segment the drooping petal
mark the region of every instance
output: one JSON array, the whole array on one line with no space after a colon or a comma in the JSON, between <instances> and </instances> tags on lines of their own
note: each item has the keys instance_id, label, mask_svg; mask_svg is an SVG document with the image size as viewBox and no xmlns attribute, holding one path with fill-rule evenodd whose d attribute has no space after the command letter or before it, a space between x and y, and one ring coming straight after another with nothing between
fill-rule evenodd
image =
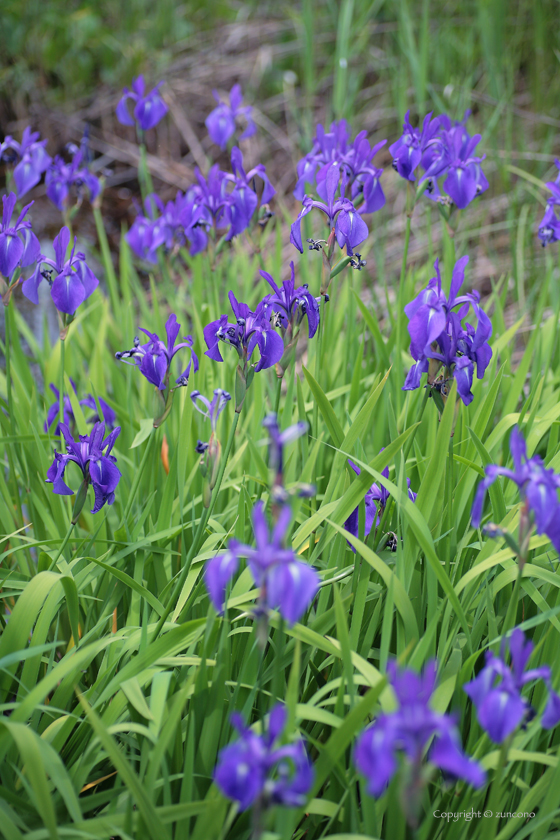
<instances>
[{"instance_id":1,"label":"drooping petal","mask_svg":"<svg viewBox=\"0 0 560 840\"><path fill-rule=\"evenodd\" d=\"M8 232L6 233L0 233L0 274L9 279L20 262L24 252L24 246L18 234Z\"/></svg>"},{"instance_id":2,"label":"drooping petal","mask_svg":"<svg viewBox=\"0 0 560 840\"><path fill-rule=\"evenodd\" d=\"M59 274L53 282L51 289L51 295L54 303L58 311L67 314L74 314L77 309L85 299L86 296L84 287L77 273L69 269Z\"/></svg>"},{"instance_id":3,"label":"drooping petal","mask_svg":"<svg viewBox=\"0 0 560 840\"><path fill-rule=\"evenodd\" d=\"M267 602L271 608L277 607L284 618L290 625L298 621L311 604L318 590L320 581L318 574L313 568L299 561L294 561L284 564L277 564L272 567L267 577Z\"/></svg>"},{"instance_id":4,"label":"drooping petal","mask_svg":"<svg viewBox=\"0 0 560 840\"><path fill-rule=\"evenodd\" d=\"M231 542L230 544L230 550L223 554L218 555L207 562L204 572L204 581L213 605L217 612L221 614L224 610L225 598L225 593L227 585L238 569L239 561L238 557L234 550L231 550Z\"/></svg>"}]
</instances>

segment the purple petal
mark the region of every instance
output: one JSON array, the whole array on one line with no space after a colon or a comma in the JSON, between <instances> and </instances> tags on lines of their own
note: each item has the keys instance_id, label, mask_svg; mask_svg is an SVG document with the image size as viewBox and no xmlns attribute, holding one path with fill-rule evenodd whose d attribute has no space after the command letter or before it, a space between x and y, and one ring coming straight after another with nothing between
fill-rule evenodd
<instances>
[{"instance_id":1,"label":"purple petal","mask_svg":"<svg viewBox=\"0 0 560 840\"><path fill-rule=\"evenodd\" d=\"M51 288L51 295L54 303L58 311L68 314L73 314L85 299L86 296L84 287L76 272L69 270L61 273L55 278Z\"/></svg>"},{"instance_id":2,"label":"purple petal","mask_svg":"<svg viewBox=\"0 0 560 840\"><path fill-rule=\"evenodd\" d=\"M239 562L238 558L234 551L230 550L223 554L218 555L207 562L204 572L204 579L206 587L213 605L218 613L222 613L224 609L225 593L227 585L237 570Z\"/></svg>"}]
</instances>

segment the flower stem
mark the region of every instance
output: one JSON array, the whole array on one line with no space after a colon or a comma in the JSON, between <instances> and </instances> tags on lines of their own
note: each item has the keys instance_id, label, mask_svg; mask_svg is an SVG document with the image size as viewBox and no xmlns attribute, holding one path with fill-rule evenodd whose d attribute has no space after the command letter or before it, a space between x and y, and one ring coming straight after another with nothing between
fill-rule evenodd
<instances>
[{"instance_id":1,"label":"flower stem","mask_svg":"<svg viewBox=\"0 0 560 840\"><path fill-rule=\"evenodd\" d=\"M65 383L64 378L65 356L65 340L61 338L60 363L60 380L59 403L59 422L60 424L64 422L64 395ZM61 429L60 434L62 451L64 452L64 437Z\"/></svg>"},{"instance_id":2,"label":"flower stem","mask_svg":"<svg viewBox=\"0 0 560 840\"><path fill-rule=\"evenodd\" d=\"M277 382L277 387L275 401L274 414L278 415L280 401L281 395L282 383L282 379L278 377Z\"/></svg>"},{"instance_id":3,"label":"flower stem","mask_svg":"<svg viewBox=\"0 0 560 840\"><path fill-rule=\"evenodd\" d=\"M502 743L499 755L485 813L489 812L492 816L485 819L482 827L481 840L493 840L499 827L499 820L494 816L499 810L502 799L502 781L503 771L506 764L509 748L513 735L511 735Z\"/></svg>"},{"instance_id":4,"label":"flower stem","mask_svg":"<svg viewBox=\"0 0 560 840\"><path fill-rule=\"evenodd\" d=\"M151 641L153 642L158 636L181 592L191 567L192 561L198 550L208 521L212 514L221 485L232 446L239 417L239 413L234 413L233 419L226 447L222 457L219 474L212 495L209 507L203 510L200 520L180 576L175 585L164 611L157 624Z\"/></svg>"},{"instance_id":5,"label":"flower stem","mask_svg":"<svg viewBox=\"0 0 560 840\"><path fill-rule=\"evenodd\" d=\"M319 327L316 348L315 367L314 373L316 381L321 385L320 372L321 368L322 356L323 335L325 327L324 323L325 315L325 295L321 296ZM313 432L317 437L319 433L318 426L318 404L316 400L314 401L313 416Z\"/></svg>"},{"instance_id":6,"label":"flower stem","mask_svg":"<svg viewBox=\"0 0 560 840\"><path fill-rule=\"evenodd\" d=\"M404 305L403 300L405 292L405 287L407 263L411 228L411 215L407 214L405 233L405 239L402 258L399 286L397 293L396 341L395 344L395 371L398 383L403 380L402 361L401 357L402 329L404 314L403 315Z\"/></svg>"},{"instance_id":7,"label":"flower stem","mask_svg":"<svg viewBox=\"0 0 560 840\"><path fill-rule=\"evenodd\" d=\"M10 423L12 434L15 434L15 421L13 413L11 379L11 307L9 303L5 310L5 337L6 377L7 399Z\"/></svg>"},{"instance_id":8,"label":"flower stem","mask_svg":"<svg viewBox=\"0 0 560 840\"><path fill-rule=\"evenodd\" d=\"M149 436L147 445L142 458L139 468L137 469L133 484L129 495L128 502L120 523L119 528L121 528L125 525L131 510L145 467L157 436L155 429Z\"/></svg>"},{"instance_id":9,"label":"flower stem","mask_svg":"<svg viewBox=\"0 0 560 840\"><path fill-rule=\"evenodd\" d=\"M55 559L51 563L48 569L49 572L54 570L62 554L68 543L74 528L74 523L71 522L67 532L61 545L57 555Z\"/></svg>"},{"instance_id":10,"label":"flower stem","mask_svg":"<svg viewBox=\"0 0 560 840\"><path fill-rule=\"evenodd\" d=\"M519 565L512 596L509 602L507 611L502 630L502 635L504 638L515 625L515 620L518 604L519 592L521 584L521 580L523 575L523 569L521 565Z\"/></svg>"}]
</instances>

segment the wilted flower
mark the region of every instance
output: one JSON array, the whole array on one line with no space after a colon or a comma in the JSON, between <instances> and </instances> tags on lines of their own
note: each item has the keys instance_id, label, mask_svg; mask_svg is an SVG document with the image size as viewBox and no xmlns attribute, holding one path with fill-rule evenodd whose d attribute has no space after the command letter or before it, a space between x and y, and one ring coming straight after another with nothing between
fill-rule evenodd
<instances>
[{"instance_id":1,"label":"wilted flower","mask_svg":"<svg viewBox=\"0 0 560 840\"><path fill-rule=\"evenodd\" d=\"M225 796L238 802L242 811L257 803L263 808L278 804L288 807L298 807L303 805L313 782L313 766L301 739L273 750L285 727L287 716L285 706L278 704L271 710L265 734L259 736L244 724L243 718L236 712L230 718L240 736L239 740L221 750L213 777Z\"/></svg>"},{"instance_id":2,"label":"wilted flower","mask_svg":"<svg viewBox=\"0 0 560 840\"><path fill-rule=\"evenodd\" d=\"M243 97L240 84L235 84L232 88L229 95L229 104L221 100L217 90L212 91L218 105L208 116L205 121L208 132L213 142L224 150L229 140L235 132L237 123L241 117L248 124L239 139L243 140L253 135L257 131L256 126L251 117L252 106L242 106Z\"/></svg>"},{"instance_id":3,"label":"wilted flower","mask_svg":"<svg viewBox=\"0 0 560 840\"><path fill-rule=\"evenodd\" d=\"M291 511L289 507L283 507L271 534L266 520L263 502L257 502L253 509L252 517L256 543L255 549L230 539L227 553L215 557L207 563L204 575L206 586L215 609L219 612L223 612L226 585L237 570L240 558L245 556L255 584L260 590L259 605L263 608L276 608L290 625L299 620L314 598L319 587L319 577L315 569L298 560L292 550L284 547L285 537L291 521Z\"/></svg>"},{"instance_id":4,"label":"wilted flower","mask_svg":"<svg viewBox=\"0 0 560 840\"><path fill-rule=\"evenodd\" d=\"M350 200L344 197L344 179L342 184L341 197L335 198L339 186L340 174L339 164L335 162L329 165L324 177L324 201L317 201L306 195L303 199L303 206L296 220L291 227L290 242L303 254L303 248L301 232L301 219L315 208L320 210L325 214L327 223L330 231L334 227L337 242L340 248L346 247L348 255L352 256L354 248L364 241L368 234L368 229L360 214Z\"/></svg>"},{"instance_id":5,"label":"wilted flower","mask_svg":"<svg viewBox=\"0 0 560 840\"><path fill-rule=\"evenodd\" d=\"M9 164L15 163L13 175L19 199L40 181L41 177L52 160L45 149L48 140L39 140L40 132L32 132L29 126L24 129L21 144L16 141L10 136L6 136L4 140L0 145L0 159Z\"/></svg>"},{"instance_id":6,"label":"wilted flower","mask_svg":"<svg viewBox=\"0 0 560 840\"><path fill-rule=\"evenodd\" d=\"M377 528L380 524L382 515L390 497L389 491L375 482L367 492L364 499L365 505L365 524L364 539L366 539L374 526ZM359 538L359 506L349 516L344 525L345 529L351 533L354 537ZM410 479L407 478L408 497L412 502L416 501L417 494L410 490ZM350 459L348 462L353 471L359 476L361 471ZM381 473L384 477L389 478L389 467L387 466ZM350 546L355 553L355 548L349 543Z\"/></svg>"},{"instance_id":7,"label":"wilted flower","mask_svg":"<svg viewBox=\"0 0 560 840\"><path fill-rule=\"evenodd\" d=\"M19 265L25 267L34 263L40 253L40 245L38 239L31 230L31 221L23 221L33 202L25 206L19 215L14 225L11 224L12 215L18 198L14 193L2 196L3 207L2 223L0 229L0 274L8 280Z\"/></svg>"},{"instance_id":8,"label":"wilted flower","mask_svg":"<svg viewBox=\"0 0 560 840\"><path fill-rule=\"evenodd\" d=\"M486 651L486 664L474 680L465 685L464 689L476 707L479 723L494 742L501 743L524 722L534 717L536 713L526 698L521 695L522 688L529 683L542 679L548 688L549 696L541 722L542 726L547 729L555 727L560 721L560 698L551 688L551 669L547 665L528 670L526 668L534 647L532 641L526 641L522 629L515 628L509 638L509 650L511 658L511 667L506 664L505 659L504 644L499 657L490 651Z\"/></svg>"},{"instance_id":9,"label":"wilted flower","mask_svg":"<svg viewBox=\"0 0 560 840\"><path fill-rule=\"evenodd\" d=\"M191 392L191 398L196 409L211 422L211 435L208 443L197 441L196 451L203 456L200 466L204 481L203 486L203 502L206 507L210 505L211 493L217 480L221 458L221 445L215 434L217 422L220 414L231 399L231 394L219 388L214 390L214 396L211 402L197 390ZM202 404L204 408L199 407L198 403Z\"/></svg>"},{"instance_id":10,"label":"wilted flower","mask_svg":"<svg viewBox=\"0 0 560 840\"><path fill-rule=\"evenodd\" d=\"M451 376L455 378L459 395L467 406L473 399L471 389L475 364L478 379L482 379L493 353L487 342L492 333L492 326L488 317L479 305L480 297L478 291L457 296L464 279L464 270L469 258L465 256L458 260L453 269L449 298L443 293L438 259L434 265L437 276L429 281L428 285L404 310L409 319L408 329L411 339L410 352L416 362L407 375L403 390L413 390L419 387L423 373L428 373L428 387L446 397ZM476 330L468 323L463 327L461 321L468 313L471 306L479 322ZM462 308L457 313L453 311L458 305Z\"/></svg>"},{"instance_id":11,"label":"wilted flower","mask_svg":"<svg viewBox=\"0 0 560 840\"><path fill-rule=\"evenodd\" d=\"M526 443L518 427L513 428L510 438L510 448L514 466L513 470L495 465L486 465L485 470L485 477L478 487L471 514L474 527L478 527L481 521L484 501L487 490L501 474L517 484L524 507L521 516L520 527L524 531L520 543L527 539L534 525L538 534L546 533L556 550L560 552L560 505L557 492L560 487L560 476L551 469L546 468L540 456L527 457Z\"/></svg>"},{"instance_id":12,"label":"wilted flower","mask_svg":"<svg viewBox=\"0 0 560 840\"><path fill-rule=\"evenodd\" d=\"M169 110L158 91L163 82L158 83L151 92L144 97L145 83L143 75L139 75L132 83L132 91L124 87L122 96L117 106L116 114L120 123L126 125L135 125L135 120L141 130L146 131L156 126ZM128 105L129 98L135 103L133 114L134 118L129 114Z\"/></svg>"},{"instance_id":13,"label":"wilted flower","mask_svg":"<svg viewBox=\"0 0 560 840\"><path fill-rule=\"evenodd\" d=\"M452 716L435 712L429 706L435 688L437 667L435 662L428 663L420 675L408 669L399 669L395 662L388 664L389 677L399 704L398 711L379 715L374 722L359 738L355 753L355 762L360 772L366 777L368 794L377 797L381 796L398 769L397 754L403 753L411 772L408 783L402 791L402 800L410 822L414 823L416 799L426 780L422 773L423 754L429 742L432 741L427 758L431 764L441 769L446 776L464 780L475 787L483 786L485 779L485 773L481 766L462 752L460 738L456 723Z\"/></svg>"},{"instance_id":14,"label":"wilted flower","mask_svg":"<svg viewBox=\"0 0 560 840\"><path fill-rule=\"evenodd\" d=\"M103 420L108 431L112 430L115 426L116 418L115 412L102 398L98 398L99 406L103 417L99 418L97 406L94 396L88 393L85 398L79 401L79 405L90 408L96 413L87 421L93 423ZM57 435L61 434L60 423L58 423L54 429L50 429L55 420L59 419L60 405L59 399L60 395L59 389L53 384L50 384L50 388L55 396L56 402L49 407L47 415L47 419L44 425L44 432L51 430L52 434ZM63 400L64 423L72 429L75 423L75 418L71 402L69 396L65 394ZM74 381L69 379L75 394L77 395L77 390Z\"/></svg>"},{"instance_id":15,"label":"wilted flower","mask_svg":"<svg viewBox=\"0 0 560 840\"><path fill-rule=\"evenodd\" d=\"M55 238L53 244L55 255L54 260L41 255L37 258L37 266L32 276L23 283L22 292L33 304L39 304L38 289L43 278L47 281L51 290L51 296L58 311L67 315L73 315L77 309L93 292L97 288L99 281L87 264L84 254L75 250L77 239L74 239L74 246L67 261L66 255L70 239L70 232L67 227L63 227ZM48 268L42 268L46 264Z\"/></svg>"},{"instance_id":16,"label":"wilted flower","mask_svg":"<svg viewBox=\"0 0 560 840\"><path fill-rule=\"evenodd\" d=\"M67 447L67 454L60 454L55 450L55 459L48 471L46 481L53 484L53 492L62 495L73 495L74 491L67 486L64 480L65 468L72 462L76 463L82 472L83 479L74 510L72 522L76 522L85 501L88 486L92 484L95 495L95 503L91 513L97 513L106 503L110 505L114 503L114 492L122 475L116 466L116 458L110 453L121 430L119 426L105 438L105 423L99 422L94 425L90 435L79 437L79 443L74 440L68 427L64 422L59 425Z\"/></svg>"}]
</instances>

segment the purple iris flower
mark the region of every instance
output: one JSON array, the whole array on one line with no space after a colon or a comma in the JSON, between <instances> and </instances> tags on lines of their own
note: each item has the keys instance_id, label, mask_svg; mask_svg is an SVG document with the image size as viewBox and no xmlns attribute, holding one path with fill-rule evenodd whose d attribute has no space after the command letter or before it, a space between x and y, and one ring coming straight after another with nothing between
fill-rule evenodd
<instances>
[{"instance_id":1,"label":"purple iris flower","mask_svg":"<svg viewBox=\"0 0 560 840\"><path fill-rule=\"evenodd\" d=\"M206 226L207 222L203 208L195 205L193 198L186 194L178 192L174 200L164 205L160 198L154 194L147 195L145 202L145 215L139 214L126 236L127 241L134 253L141 258L153 263L157 263L157 249L163 246L169 251L179 248L189 243L191 256L205 249L207 242Z\"/></svg>"},{"instance_id":2,"label":"purple iris flower","mask_svg":"<svg viewBox=\"0 0 560 840\"><path fill-rule=\"evenodd\" d=\"M550 243L560 239L560 221L556 215L556 207L560 205L560 171L554 181L546 182L546 186L552 193L551 197L547 200L547 204L544 216L539 226L538 233L539 238L543 247ZM556 159L555 161L556 167L560 170L560 160Z\"/></svg>"},{"instance_id":3,"label":"purple iris flower","mask_svg":"<svg viewBox=\"0 0 560 840\"><path fill-rule=\"evenodd\" d=\"M409 319L408 330L411 338L410 351L416 362L407 375L403 390L413 390L419 387L423 373L428 373L428 387L446 396L450 375L455 378L459 395L467 406L473 399L471 389L475 364L478 378L482 379L492 356L492 351L487 342L493 332L491 322L480 306L480 297L478 292L458 294L464 279L464 271L469 258L465 256L458 260L453 269L449 298L443 293L438 259L434 264L436 275L412 302L405 306L405 313ZM468 313L471 306L478 320L476 331L468 322L463 328L462 320ZM459 306L459 312L452 311Z\"/></svg>"},{"instance_id":4,"label":"purple iris flower","mask_svg":"<svg viewBox=\"0 0 560 840\"><path fill-rule=\"evenodd\" d=\"M263 182L264 186L261 198L261 205L267 204L276 193L269 180L264 165L260 164L246 173L243 166L243 159L242 154L238 147L234 146L231 155L231 162L233 174L225 177L234 184L235 188L232 194L233 200L230 209L233 235L237 235L247 228L258 204L258 198L254 190L251 186L254 182L255 177L259 177Z\"/></svg>"},{"instance_id":5,"label":"purple iris flower","mask_svg":"<svg viewBox=\"0 0 560 840\"><path fill-rule=\"evenodd\" d=\"M41 255L37 258L37 266L32 276L23 283L22 292L33 304L39 304L38 289L42 280L46 279L50 286L52 299L58 311L68 315L73 315L77 309L93 292L97 288L99 281L88 266L84 254L76 251L76 237L68 261L66 255L70 240L70 232L67 227L63 227L55 238L53 244L55 255L54 260ZM42 269L42 265L46 265L50 268ZM51 279L54 272L55 278Z\"/></svg>"},{"instance_id":6,"label":"purple iris flower","mask_svg":"<svg viewBox=\"0 0 560 840\"><path fill-rule=\"evenodd\" d=\"M350 184L352 201L363 195L363 202L359 209L359 213L373 213L385 204L385 197L379 179L383 170L374 166L373 159L378 151L385 145L386 139L371 147L367 139L366 131L360 132L350 144L351 131L345 120L331 123L330 131L326 132L321 124L318 124L312 150L297 164L298 181L293 195L300 201L304 198L306 183L316 183L317 191L321 198L326 199L326 175L331 163L336 163L340 166L345 182Z\"/></svg>"},{"instance_id":7,"label":"purple iris flower","mask_svg":"<svg viewBox=\"0 0 560 840\"><path fill-rule=\"evenodd\" d=\"M259 303L256 309L253 313L246 304L237 301L234 295L230 290L229 297L236 321L231 323L226 315L204 327L204 336L208 349L205 353L209 358L219 362L223 361L220 351L220 342L233 346L239 355L240 361L246 364L251 358L254 351L258 346L260 358L254 366L255 372L271 367L282 358L284 347L282 338L276 333L264 316L265 308L263 302Z\"/></svg>"},{"instance_id":8,"label":"purple iris flower","mask_svg":"<svg viewBox=\"0 0 560 840\"><path fill-rule=\"evenodd\" d=\"M188 365L181 375L176 380L176 386L181 387L187 385L191 370L198 371L198 359L192 348L194 341L191 336L186 336L180 344L175 343L181 328L176 317L173 313L166 322L167 345L157 335L142 328L141 330L150 340L141 346L140 339L136 336L133 348L127 351L117 353L116 358L128 364L136 365L148 381L161 391L165 390L169 385L171 363L178 351L186 347L191 349L191 355Z\"/></svg>"},{"instance_id":9,"label":"purple iris flower","mask_svg":"<svg viewBox=\"0 0 560 840\"><path fill-rule=\"evenodd\" d=\"M399 139L388 148L393 158L393 167L402 178L411 181L415 180L414 172L420 164L429 143L439 130L440 122L439 118L432 119L432 112L426 115L423 122L422 130L412 127L409 120L410 111L406 112L403 127L403 133Z\"/></svg>"},{"instance_id":10,"label":"purple iris flower","mask_svg":"<svg viewBox=\"0 0 560 840\"><path fill-rule=\"evenodd\" d=\"M315 208L320 210L326 215L329 231L334 225L337 241L340 248L346 247L349 256L353 256L353 249L366 239L368 232L367 226L352 202L344 196L334 199L338 190L340 177L340 166L336 163L331 163L325 175L324 182L324 202L314 200L309 196L304 196L302 209L291 227L290 242L303 254L301 227L301 219ZM344 178L341 191L344 192Z\"/></svg>"},{"instance_id":11,"label":"purple iris flower","mask_svg":"<svg viewBox=\"0 0 560 840\"><path fill-rule=\"evenodd\" d=\"M116 115L121 124L134 126L136 121L141 130L146 131L156 126L169 110L158 91L163 82L158 83L154 89L144 96L145 88L145 82L142 74L132 81L132 91L124 87L123 94L116 108ZM132 118L128 109L128 102L130 98L135 104Z\"/></svg>"},{"instance_id":12,"label":"purple iris flower","mask_svg":"<svg viewBox=\"0 0 560 840\"><path fill-rule=\"evenodd\" d=\"M481 168L485 156L479 157L472 155L481 138L478 134L471 138L464 126L471 112L467 110L462 121L452 123L446 114L431 120L431 113L425 117L421 131L412 127L409 121L409 112L406 113L403 136L389 148L394 157L393 166L402 177L410 181L416 180L414 173L419 166L424 170L419 182L426 185L425 196L435 201L448 204L450 200L460 209L464 209L476 197L488 189L488 182ZM442 195L437 179L444 178L443 189L450 198Z\"/></svg>"},{"instance_id":13,"label":"purple iris flower","mask_svg":"<svg viewBox=\"0 0 560 840\"><path fill-rule=\"evenodd\" d=\"M67 446L67 454L63 455L55 450L55 459L48 471L46 481L53 484L53 492L62 495L73 495L74 491L67 486L64 480L65 468L72 462L76 463L82 472L84 485L92 484L95 495L95 503L91 513L97 513L106 503L110 505L114 503L114 492L122 475L116 466L116 458L110 453L121 430L118 426L105 438L105 423L99 422L94 425L90 435L79 437L79 443L74 440L68 427L64 422L59 425Z\"/></svg>"},{"instance_id":14,"label":"purple iris flower","mask_svg":"<svg viewBox=\"0 0 560 840\"><path fill-rule=\"evenodd\" d=\"M309 758L304 744L301 740L273 749L286 726L287 714L284 704L277 704L270 713L264 735L258 735L244 724L243 718L237 713L232 714L231 721L240 736L239 740L221 750L213 777L225 796L238 802L242 812L259 800L262 807L278 804L288 807L298 807L303 805L313 782L313 765Z\"/></svg>"},{"instance_id":15,"label":"purple iris flower","mask_svg":"<svg viewBox=\"0 0 560 840\"><path fill-rule=\"evenodd\" d=\"M2 223L0 229L0 275L9 279L19 264L24 267L34 264L40 253L40 245L38 239L31 230L31 222L24 219L33 202L25 206L13 226L11 222L13 212L18 198L14 193L2 196L3 208Z\"/></svg>"},{"instance_id":16,"label":"purple iris flower","mask_svg":"<svg viewBox=\"0 0 560 840\"><path fill-rule=\"evenodd\" d=\"M365 495L365 526L364 539L366 539L374 526L377 528L380 524L382 515L390 497L390 492L383 487L374 482ZM345 529L349 531L354 537L359 538L359 506L349 516L344 525ZM410 479L407 478L408 497L412 502L416 502L417 494L410 490ZM353 471L359 476L362 471L350 459L348 462ZM387 466L381 473L384 477L389 478L389 467ZM355 554L356 549L349 543L348 543Z\"/></svg>"},{"instance_id":17,"label":"purple iris flower","mask_svg":"<svg viewBox=\"0 0 560 840\"><path fill-rule=\"evenodd\" d=\"M281 432L278 422L278 418L275 413L271 413L264 418L263 423L269 434L270 440L270 467L277 475L281 477L283 472L283 463L284 459L283 452L285 445L292 442L302 436L307 431L308 425L305 421L301 421L288 427L288 428Z\"/></svg>"},{"instance_id":18,"label":"purple iris flower","mask_svg":"<svg viewBox=\"0 0 560 840\"><path fill-rule=\"evenodd\" d=\"M194 406L203 416L210 420L212 433L216 431L217 420L229 401L231 400L231 395L225 390L219 388L214 390L214 395L211 401L206 398L197 390L192 391L191 396ZM200 407L197 403L201 403L204 407L204 409Z\"/></svg>"},{"instance_id":19,"label":"purple iris flower","mask_svg":"<svg viewBox=\"0 0 560 840\"><path fill-rule=\"evenodd\" d=\"M260 275L267 281L274 291L264 299L264 303L276 313L277 324L284 333L286 344L286 336L290 341L298 331L302 322L306 317L308 328L308 338L313 338L317 331L319 325L320 313L319 305L315 297L309 292L307 284L295 289L295 270L293 260L290 264L291 270L291 280L284 281L280 289L268 271L260 271Z\"/></svg>"},{"instance_id":20,"label":"purple iris flower","mask_svg":"<svg viewBox=\"0 0 560 840\"><path fill-rule=\"evenodd\" d=\"M397 753L403 753L413 767L413 778L419 780L424 750L433 737L427 760L443 771L446 776L464 780L475 788L481 787L485 780L485 773L480 765L463 753L456 723L452 716L435 712L429 707L430 700L435 688L437 667L435 662L428 663L420 676L409 669L400 669L392 661L388 666L389 677L399 704L399 709L393 713L381 714L359 738L355 753L355 762L359 771L366 777L368 794L377 797L381 796L398 769Z\"/></svg>"},{"instance_id":21,"label":"purple iris flower","mask_svg":"<svg viewBox=\"0 0 560 840\"><path fill-rule=\"evenodd\" d=\"M227 143L236 131L236 122L241 118L247 122L246 128L239 139L243 140L255 134L257 128L251 116L252 106L242 106L243 96L240 84L235 84L232 88L229 95L229 104L223 101L216 90L212 91L218 105L208 116L205 121L208 132L214 143L225 150Z\"/></svg>"},{"instance_id":22,"label":"purple iris flower","mask_svg":"<svg viewBox=\"0 0 560 840\"><path fill-rule=\"evenodd\" d=\"M490 651L486 651L486 664L474 680L465 685L464 689L476 707L479 723L495 743L501 743L525 721L535 716L535 712L526 698L521 695L522 688L529 683L542 679L548 688L549 696L541 722L542 726L547 729L555 727L560 721L560 698L551 688L551 671L548 665L528 670L526 668L534 647L532 641L526 641L522 630L516 627L509 638L509 649L511 660L511 666L506 665L503 647L499 657Z\"/></svg>"},{"instance_id":23,"label":"purple iris flower","mask_svg":"<svg viewBox=\"0 0 560 840\"><path fill-rule=\"evenodd\" d=\"M95 399L90 393L78 404L90 408L95 412L88 422L95 423L101 419L105 422L108 432L114 428L116 420L116 415L114 411L102 398L98 398L100 409L103 417L99 418L97 406ZM50 384L50 388L54 395L56 401L48 408L47 419L44 425L44 432L51 430L51 434L58 435L62 434L59 422L55 429L50 429L53 424L59 417L60 406L59 401L60 390L53 384ZM63 402L64 422L68 427L72 428L75 423L75 418L71 402L69 396L65 393ZM75 394L77 395L77 390L74 381L69 379Z\"/></svg>"},{"instance_id":24,"label":"purple iris flower","mask_svg":"<svg viewBox=\"0 0 560 840\"><path fill-rule=\"evenodd\" d=\"M245 557L255 584L260 590L259 604L264 608L277 608L286 621L292 624L298 621L314 599L319 586L319 577L315 569L298 560L292 550L284 547L285 537L291 521L292 514L288 505L282 508L271 534L264 513L264 505L261 500L254 506L252 516L256 545L256 549L230 539L227 553L215 557L207 563L204 575L206 586L215 609L221 613L224 608L226 585L237 570L240 557Z\"/></svg>"},{"instance_id":25,"label":"purple iris flower","mask_svg":"<svg viewBox=\"0 0 560 840\"><path fill-rule=\"evenodd\" d=\"M39 140L40 132L32 132L29 126L24 129L21 143L15 142L11 136L6 136L0 147L0 159L8 163L16 163L13 173L19 199L40 181L41 177L51 162L51 158L46 151L47 140Z\"/></svg>"},{"instance_id":26,"label":"purple iris flower","mask_svg":"<svg viewBox=\"0 0 560 840\"><path fill-rule=\"evenodd\" d=\"M87 192L89 199L92 203L99 194L101 187L99 179L89 171L83 149L76 149L70 163L66 164L61 156L56 156L47 170L45 178L47 196L56 207L63 212L71 189L76 190L78 197L78 204L81 204L84 192Z\"/></svg>"},{"instance_id":27,"label":"purple iris flower","mask_svg":"<svg viewBox=\"0 0 560 840\"><path fill-rule=\"evenodd\" d=\"M485 496L488 489L500 475L507 477L518 486L522 500L534 518L537 533L547 535L556 549L560 552L560 505L557 492L560 487L560 477L551 469L546 469L540 456L527 457L526 443L518 427L513 428L510 438L510 449L513 460L514 470L490 464L485 467L485 477L478 486L472 510L471 516L474 527L478 527L481 521Z\"/></svg>"}]
</instances>

